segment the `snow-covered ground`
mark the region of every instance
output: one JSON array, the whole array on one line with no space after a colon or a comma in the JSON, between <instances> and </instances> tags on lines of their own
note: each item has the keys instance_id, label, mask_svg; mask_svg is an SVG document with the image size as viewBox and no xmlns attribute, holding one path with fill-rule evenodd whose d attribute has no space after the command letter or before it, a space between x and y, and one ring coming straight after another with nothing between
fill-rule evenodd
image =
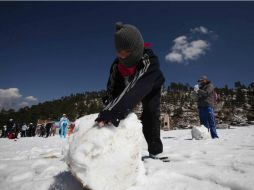
<instances>
[{"instance_id":1,"label":"snow-covered ground","mask_svg":"<svg viewBox=\"0 0 254 190\"><path fill-rule=\"evenodd\" d=\"M215 140L191 140L191 130L162 131L162 138L164 146L164 153L168 155L171 161L169 162L163 162L149 159L144 161L145 173L134 185L128 188L128 190L190 190L194 189L215 190L253 190L254 188L254 126L220 130L217 131L221 139ZM38 137L28 138L21 138L16 141L5 139L0 139L0 186L1 190L51 190L55 189L64 190L70 189L81 190L83 186L71 175L64 158L64 149L68 141L67 139L60 139L59 136L45 138ZM143 155L147 154L145 144L143 144Z\"/></svg>"}]
</instances>

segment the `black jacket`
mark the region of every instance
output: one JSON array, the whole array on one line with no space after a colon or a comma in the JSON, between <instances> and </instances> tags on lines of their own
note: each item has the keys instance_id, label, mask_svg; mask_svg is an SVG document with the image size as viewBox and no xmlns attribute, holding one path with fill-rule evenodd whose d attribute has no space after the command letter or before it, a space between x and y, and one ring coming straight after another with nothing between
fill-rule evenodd
<instances>
[{"instance_id":1,"label":"black jacket","mask_svg":"<svg viewBox=\"0 0 254 190\"><path fill-rule=\"evenodd\" d=\"M125 79L119 72L117 68L118 59L115 60L112 65L110 70L110 74L107 86L107 98L104 99L104 103L107 104L103 111L101 111L96 121L108 121L112 122L117 127L120 121L120 120L125 118L138 103L153 90L161 88L161 87L165 80L160 68L159 62L157 57L151 49L145 49L142 60L138 63L135 75L131 76L128 84L126 85Z\"/></svg>"}]
</instances>

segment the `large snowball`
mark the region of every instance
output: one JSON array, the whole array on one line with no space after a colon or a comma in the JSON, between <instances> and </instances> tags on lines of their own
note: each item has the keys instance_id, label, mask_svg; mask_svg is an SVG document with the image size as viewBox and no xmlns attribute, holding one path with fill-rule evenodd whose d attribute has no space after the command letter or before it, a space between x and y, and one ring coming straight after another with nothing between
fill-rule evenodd
<instances>
[{"instance_id":1,"label":"large snowball","mask_svg":"<svg viewBox=\"0 0 254 190\"><path fill-rule=\"evenodd\" d=\"M194 126L191 131L192 137L192 139L200 140L205 139L210 139L211 137L209 132L207 128L203 125L199 126Z\"/></svg>"},{"instance_id":2,"label":"large snowball","mask_svg":"<svg viewBox=\"0 0 254 190\"><path fill-rule=\"evenodd\" d=\"M141 160L141 148L143 135L142 132L142 125L135 114L131 113L125 120L122 120L117 128L113 126L108 126L100 128L94 125L94 121L97 116L97 114L90 115L83 117L77 121L73 136L69 139L69 148L66 154L66 160L73 174L86 186L94 190L124 190L136 183L138 178L143 170L143 164Z\"/></svg>"}]
</instances>

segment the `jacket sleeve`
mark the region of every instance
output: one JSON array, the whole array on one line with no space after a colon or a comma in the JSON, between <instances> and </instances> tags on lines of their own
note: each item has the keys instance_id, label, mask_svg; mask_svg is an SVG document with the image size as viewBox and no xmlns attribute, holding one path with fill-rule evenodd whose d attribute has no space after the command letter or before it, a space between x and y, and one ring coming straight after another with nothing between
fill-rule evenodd
<instances>
[{"instance_id":1,"label":"jacket sleeve","mask_svg":"<svg viewBox=\"0 0 254 190\"><path fill-rule=\"evenodd\" d=\"M198 90L198 96L201 97L206 97L210 96L210 95L214 90L214 89L213 85L209 85L205 90L201 89Z\"/></svg>"},{"instance_id":2,"label":"jacket sleeve","mask_svg":"<svg viewBox=\"0 0 254 190\"><path fill-rule=\"evenodd\" d=\"M64 118L60 118L59 125L59 127L61 127L63 119Z\"/></svg>"},{"instance_id":3,"label":"jacket sleeve","mask_svg":"<svg viewBox=\"0 0 254 190\"><path fill-rule=\"evenodd\" d=\"M132 81L125 88L120 95L108 104L102 112L101 111L96 121L107 120L112 122L117 127L120 121L120 120L125 118L131 111L145 96L151 92L153 88L157 87L160 88L164 81L164 78L159 68L159 63L156 57L153 63L150 59L143 60L144 67L137 73Z\"/></svg>"},{"instance_id":4,"label":"jacket sleeve","mask_svg":"<svg viewBox=\"0 0 254 190\"><path fill-rule=\"evenodd\" d=\"M112 102L113 98L113 97L115 89L116 73L116 59L111 66L110 71L110 72L107 84L106 94L102 99L102 101L104 105L108 105L111 100Z\"/></svg>"}]
</instances>

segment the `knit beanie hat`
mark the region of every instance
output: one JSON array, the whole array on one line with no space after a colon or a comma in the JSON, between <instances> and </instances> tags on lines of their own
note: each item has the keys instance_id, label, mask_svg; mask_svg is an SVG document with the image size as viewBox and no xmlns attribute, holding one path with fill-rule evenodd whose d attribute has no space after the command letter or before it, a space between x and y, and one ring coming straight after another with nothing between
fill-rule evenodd
<instances>
[{"instance_id":1,"label":"knit beanie hat","mask_svg":"<svg viewBox=\"0 0 254 190\"><path fill-rule=\"evenodd\" d=\"M123 59L119 58L123 64L127 67L131 67L137 65L139 61L140 61L143 55L144 47L144 41L142 36L140 32L135 26L127 24L122 24L121 22L117 22L116 24L115 41L115 47L117 51L125 50L129 50L132 52L131 53L127 58Z\"/></svg>"}]
</instances>

